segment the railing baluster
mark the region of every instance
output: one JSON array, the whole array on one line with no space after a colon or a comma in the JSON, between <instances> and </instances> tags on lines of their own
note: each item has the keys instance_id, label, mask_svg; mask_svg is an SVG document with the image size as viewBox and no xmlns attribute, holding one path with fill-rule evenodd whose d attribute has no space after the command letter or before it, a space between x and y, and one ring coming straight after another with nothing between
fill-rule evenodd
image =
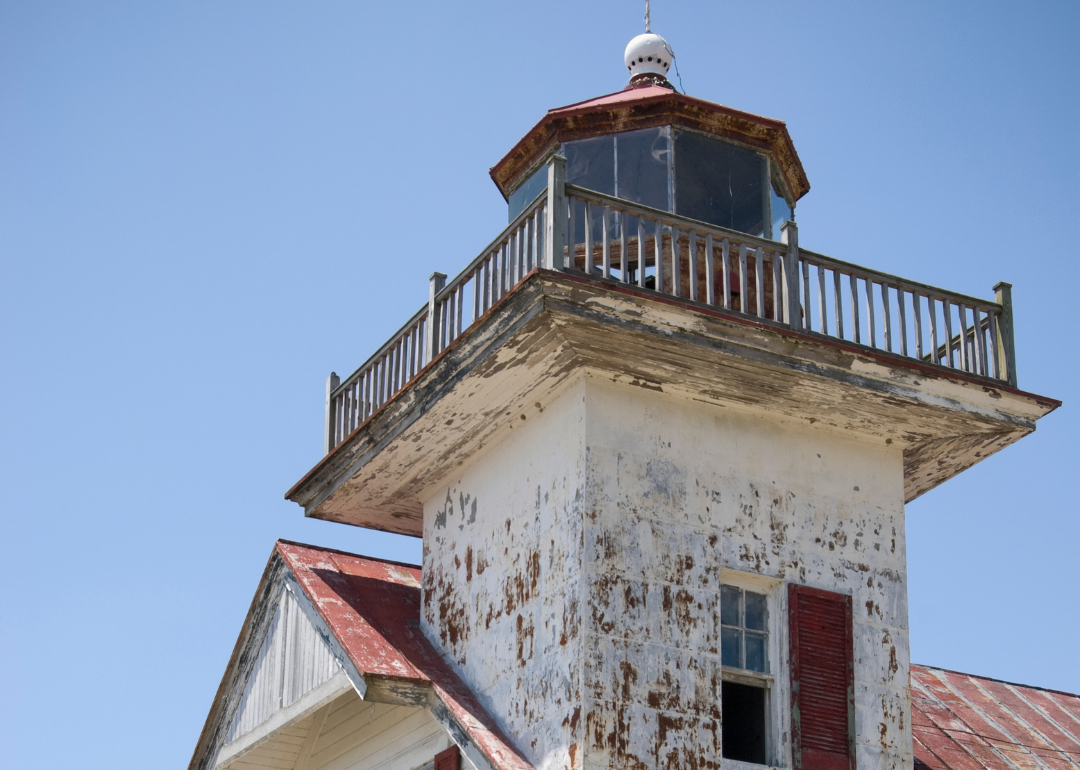
<instances>
[{"instance_id":1,"label":"railing baluster","mask_svg":"<svg viewBox=\"0 0 1080 770\"><path fill-rule=\"evenodd\" d=\"M663 224L658 218L655 222L654 249L654 268L655 290L659 292L664 292L663 269Z\"/></svg>"},{"instance_id":2,"label":"railing baluster","mask_svg":"<svg viewBox=\"0 0 1080 770\"><path fill-rule=\"evenodd\" d=\"M825 270L823 266L819 264L815 266L817 274L818 284L819 318L819 332L826 335L828 334L828 322L827 297L825 275Z\"/></svg>"},{"instance_id":3,"label":"railing baluster","mask_svg":"<svg viewBox=\"0 0 1080 770\"><path fill-rule=\"evenodd\" d=\"M877 347L874 301L873 296L873 281L869 278L865 280L865 305L867 313L868 327L868 345L871 347Z\"/></svg>"},{"instance_id":4,"label":"railing baluster","mask_svg":"<svg viewBox=\"0 0 1080 770\"><path fill-rule=\"evenodd\" d=\"M997 379L1004 379L1003 374L1003 368L1000 361L1001 351L999 346L995 344L999 337L998 335L997 310L990 310L988 313L990 346L990 354L993 363L992 370L992 376Z\"/></svg>"},{"instance_id":5,"label":"railing baluster","mask_svg":"<svg viewBox=\"0 0 1080 770\"><path fill-rule=\"evenodd\" d=\"M921 361L924 355L923 348L922 309L920 295L918 292L912 292L914 334L915 338L915 357Z\"/></svg>"},{"instance_id":6,"label":"railing baluster","mask_svg":"<svg viewBox=\"0 0 1080 770\"><path fill-rule=\"evenodd\" d=\"M760 247L755 248L755 262L754 260L755 272L756 314L759 318L764 316L764 250Z\"/></svg>"},{"instance_id":7,"label":"railing baluster","mask_svg":"<svg viewBox=\"0 0 1080 770\"><path fill-rule=\"evenodd\" d=\"M972 350L968 345L968 306L962 304L958 304L960 319L960 339L961 365L963 370L970 373L975 373Z\"/></svg>"},{"instance_id":8,"label":"railing baluster","mask_svg":"<svg viewBox=\"0 0 1080 770\"><path fill-rule=\"evenodd\" d=\"M857 344L861 344L861 332L859 314L858 289L858 279L853 273L850 277L850 287L851 291L850 298L850 307L852 319L853 333L853 342Z\"/></svg>"},{"instance_id":9,"label":"railing baluster","mask_svg":"<svg viewBox=\"0 0 1080 770\"><path fill-rule=\"evenodd\" d=\"M739 311L745 314L748 313L748 287L747 264L747 247L745 243L739 244L739 275L740 297L740 304Z\"/></svg>"},{"instance_id":10,"label":"railing baluster","mask_svg":"<svg viewBox=\"0 0 1080 770\"><path fill-rule=\"evenodd\" d=\"M941 363L939 352L938 333L937 301L933 296L928 294L926 297L929 310L928 317L928 321L930 329L931 345L930 355L932 363L939 364Z\"/></svg>"},{"instance_id":11,"label":"railing baluster","mask_svg":"<svg viewBox=\"0 0 1080 770\"><path fill-rule=\"evenodd\" d=\"M567 197L568 221L568 229L566 237L567 249L567 258L565 266L571 269L577 269L576 256L576 204L576 199Z\"/></svg>"},{"instance_id":12,"label":"railing baluster","mask_svg":"<svg viewBox=\"0 0 1080 770\"><path fill-rule=\"evenodd\" d=\"M603 206L601 209L602 222L601 223L601 229L603 241L602 246L602 272L604 279L611 278L611 251L610 246L611 242L610 221L611 211L609 207Z\"/></svg>"},{"instance_id":13,"label":"railing baluster","mask_svg":"<svg viewBox=\"0 0 1080 770\"><path fill-rule=\"evenodd\" d=\"M955 360L952 342L953 338L950 302L942 298L942 305L946 339L945 341L946 359L947 363L950 368L955 368Z\"/></svg>"},{"instance_id":14,"label":"railing baluster","mask_svg":"<svg viewBox=\"0 0 1080 770\"><path fill-rule=\"evenodd\" d=\"M669 293L675 297L680 296L681 286L681 281L679 245L679 232L677 226L671 225L671 279L672 287Z\"/></svg>"},{"instance_id":15,"label":"railing baluster","mask_svg":"<svg viewBox=\"0 0 1080 770\"><path fill-rule=\"evenodd\" d=\"M893 352L892 347L892 334L889 288L887 283L883 282L880 285L881 296L883 304L883 325L884 349L888 352Z\"/></svg>"},{"instance_id":16,"label":"railing baluster","mask_svg":"<svg viewBox=\"0 0 1080 770\"><path fill-rule=\"evenodd\" d=\"M835 325L835 334L838 339L844 339L844 333L843 314L842 310L843 304L841 273L834 266L833 271L834 297Z\"/></svg>"},{"instance_id":17,"label":"railing baluster","mask_svg":"<svg viewBox=\"0 0 1080 770\"><path fill-rule=\"evenodd\" d=\"M901 287L897 287L898 308L899 316L901 344L901 354L906 357L909 356L908 334L906 322L906 305L905 292Z\"/></svg>"},{"instance_id":18,"label":"railing baluster","mask_svg":"<svg viewBox=\"0 0 1080 770\"><path fill-rule=\"evenodd\" d=\"M705 248L706 252L705 257L706 302L708 305L712 306L716 305L715 288L715 264L713 235L707 232Z\"/></svg>"},{"instance_id":19,"label":"railing baluster","mask_svg":"<svg viewBox=\"0 0 1080 770\"><path fill-rule=\"evenodd\" d=\"M688 235L688 268L689 290L689 298L693 301L698 301L697 273L697 245L696 232L690 228Z\"/></svg>"},{"instance_id":20,"label":"railing baluster","mask_svg":"<svg viewBox=\"0 0 1080 770\"><path fill-rule=\"evenodd\" d=\"M592 223L592 204L587 201L585 203L585 214L584 218L585 224L585 273L591 276L593 271L593 246Z\"/></svg>"},{"instance_id":21,"label":"railing baluster","mask_svg":"<svg viewBox=\"0 0 1080 770\"><path fill-rule=\"evenodd\" d=\"M982 320L982 311L977 307L973 307L973 315L975 340L974 351L976 362L976 370L979 375L986 376L988 370L986 358L986 354L985 335Z\"/></svg>"},{"instance_id":22,"label":"railing baluster","mask_svg":"<svg viewBox=\"0 0 1080 770\"><path fill-rule=\"evenodd\" d=\"M646 270L646 240L644 219L638 215L637 220L637 285L641 288L645 288Z\"/></svg>"},{"instance_id":23,"label":"railing baluster","mask_svg":"<svg viewBox=\"0 0 1080 770\"><path fill-rule=\"evenodd\" d=\"M625 212L621 211L616 213L618 226L620 237L620 281L623 283L629 283L629 260L628 251L627 220L628 218Z\"/></svg>"},{"instance_id":24,"label":"railing baluster","mask_svg":"<svg viewBox=\"0 0 1080 770\"><path fill-rule=\"evenodd\" d=\"M803 296L804 329L808 331L812 330L811 303L811 290L809 272L809 266L806 260L802 258L801 265Z\"/></svg>"},{"instance_id":25,"label":"railing baluster","mask_svg":"<svg viewBox=\"0 0 1080 770\"><path fill-rule=\"evenodd\" d=\"M999 282L994 287L996 303L1001 307L1000 314L997 320L997 335L994 339L995 356L1000 370L999 378L1005 380L1010 387L1017 388L1017 377L1014 336L1013 304L1011 297L1011 284L1004 282Z\"/></svg>"},{"instance_id":26,"label":"railing baluster","mask_svg":"<svg viewBox=\"0 0 1080 770\"><path fill-rule=\"evenodd\" d=\"M730 242L726 237L721 242L722 260L723 302L723 308L731 310L731 272L730 249Z\"/></svg>"},{"instance_id":27,"label":"railing baluster","mask_svg":"<svg viewBox=\"0 0 1080 770\"><path fill-rule=\"evenodd\" d=\"M461 335L462 331L464 296L464 281L458 287L456 291L455 302L455 310L456 314L455 327L455 338Z\"/></svg>"}]
</instances>

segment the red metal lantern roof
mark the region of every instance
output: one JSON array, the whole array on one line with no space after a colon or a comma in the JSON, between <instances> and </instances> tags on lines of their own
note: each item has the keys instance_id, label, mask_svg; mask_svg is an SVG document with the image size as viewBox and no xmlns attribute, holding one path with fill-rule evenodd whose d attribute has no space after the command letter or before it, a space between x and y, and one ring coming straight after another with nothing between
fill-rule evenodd
<instances>
[{"instance_id":1,"label":"red metal lantern roof","mask_svg":"<svg viewBox=\"0 0 1080 770\"><path fill-rule=\"evenodd\" d=\"M621 91L550 110L490 171L492 179L506 197L539 163L553 147L562 142L625 131L668 125L694 129L757 148L774 158L794 199L799 199L811 188L785 124L781 121L756 115L682 94L657 85L628 86Z\"/></svg>"}]
</instances>

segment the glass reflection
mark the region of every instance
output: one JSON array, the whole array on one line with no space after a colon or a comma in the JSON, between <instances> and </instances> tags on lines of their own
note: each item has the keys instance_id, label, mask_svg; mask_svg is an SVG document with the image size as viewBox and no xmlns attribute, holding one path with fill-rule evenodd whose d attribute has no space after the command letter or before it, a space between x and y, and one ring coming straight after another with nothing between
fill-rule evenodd
<instances>
[{"instance_id":1,"label":"glass reflection","mask_svg":"<svg viewBox=\"0 0 1080 770\"><path fill-rule=\"evenodd\" d=\"M752 235L763 235L765 222L765 201L763 186L766 170L764 157L756 152L707 135L685 130L676 130L674 142L676 214Z\"/></svg>"}]
</instances>

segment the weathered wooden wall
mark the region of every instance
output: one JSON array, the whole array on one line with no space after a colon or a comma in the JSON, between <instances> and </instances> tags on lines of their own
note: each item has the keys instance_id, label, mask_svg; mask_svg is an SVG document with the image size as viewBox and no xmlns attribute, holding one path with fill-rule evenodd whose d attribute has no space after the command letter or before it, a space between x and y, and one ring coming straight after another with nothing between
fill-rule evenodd
<instances>
[{"instance_id":1,"label":"weathered wooden wall","mask_svg":"<svg viewBox=\"0 0 1080 770\"><path fill-rule=\"evenodd\" d=\"M442 484L425 504L424 626L537 767L607 768L720 767L719 587L733 575L750 581L771 598L774 761L790 767L785 580L853 595L855 609L855 695L858 767L911 768L902 452L894 447L777 419L768 412L720 408L586 376Z\"/></svg>"},{"instance_id":2,"label":"weathered wooden wall","mask_svg":"<svg viewBox=\"0 0 1080 770\"><path fill-rule=\"evenodd\" d=\"M242 698L225 739L226 744L230 743L266 721L275 712L291 705L303 695L330 679L340 668L328 649L298 605L291 592L282 589L274 615L247 681Z\"/></svg>"}]
</instances>

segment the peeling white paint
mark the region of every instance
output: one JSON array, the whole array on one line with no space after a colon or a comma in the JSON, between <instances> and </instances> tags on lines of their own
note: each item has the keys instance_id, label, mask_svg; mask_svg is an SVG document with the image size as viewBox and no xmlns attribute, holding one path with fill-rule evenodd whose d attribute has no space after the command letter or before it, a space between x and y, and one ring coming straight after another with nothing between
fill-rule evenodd
<instances>
[{"instance_id":1,"label":"peeling white paint","mask_svg":"<svg viewBox=\"0 0 1080 770\"><path fill-rule=\"evenodd\" d=\"M854 607L856 729L859 767L912 767L902 460L901 448L774 419L692 402L645 388L582 377L556 400L460 468L424 504L424 629L532 762L540 768L721 767L719 593L721 581L740 574L770 593L772 619L772 753L778 766L790 766L785 585L791 581L852 595Z\"/></svg>"}]
</instances>

